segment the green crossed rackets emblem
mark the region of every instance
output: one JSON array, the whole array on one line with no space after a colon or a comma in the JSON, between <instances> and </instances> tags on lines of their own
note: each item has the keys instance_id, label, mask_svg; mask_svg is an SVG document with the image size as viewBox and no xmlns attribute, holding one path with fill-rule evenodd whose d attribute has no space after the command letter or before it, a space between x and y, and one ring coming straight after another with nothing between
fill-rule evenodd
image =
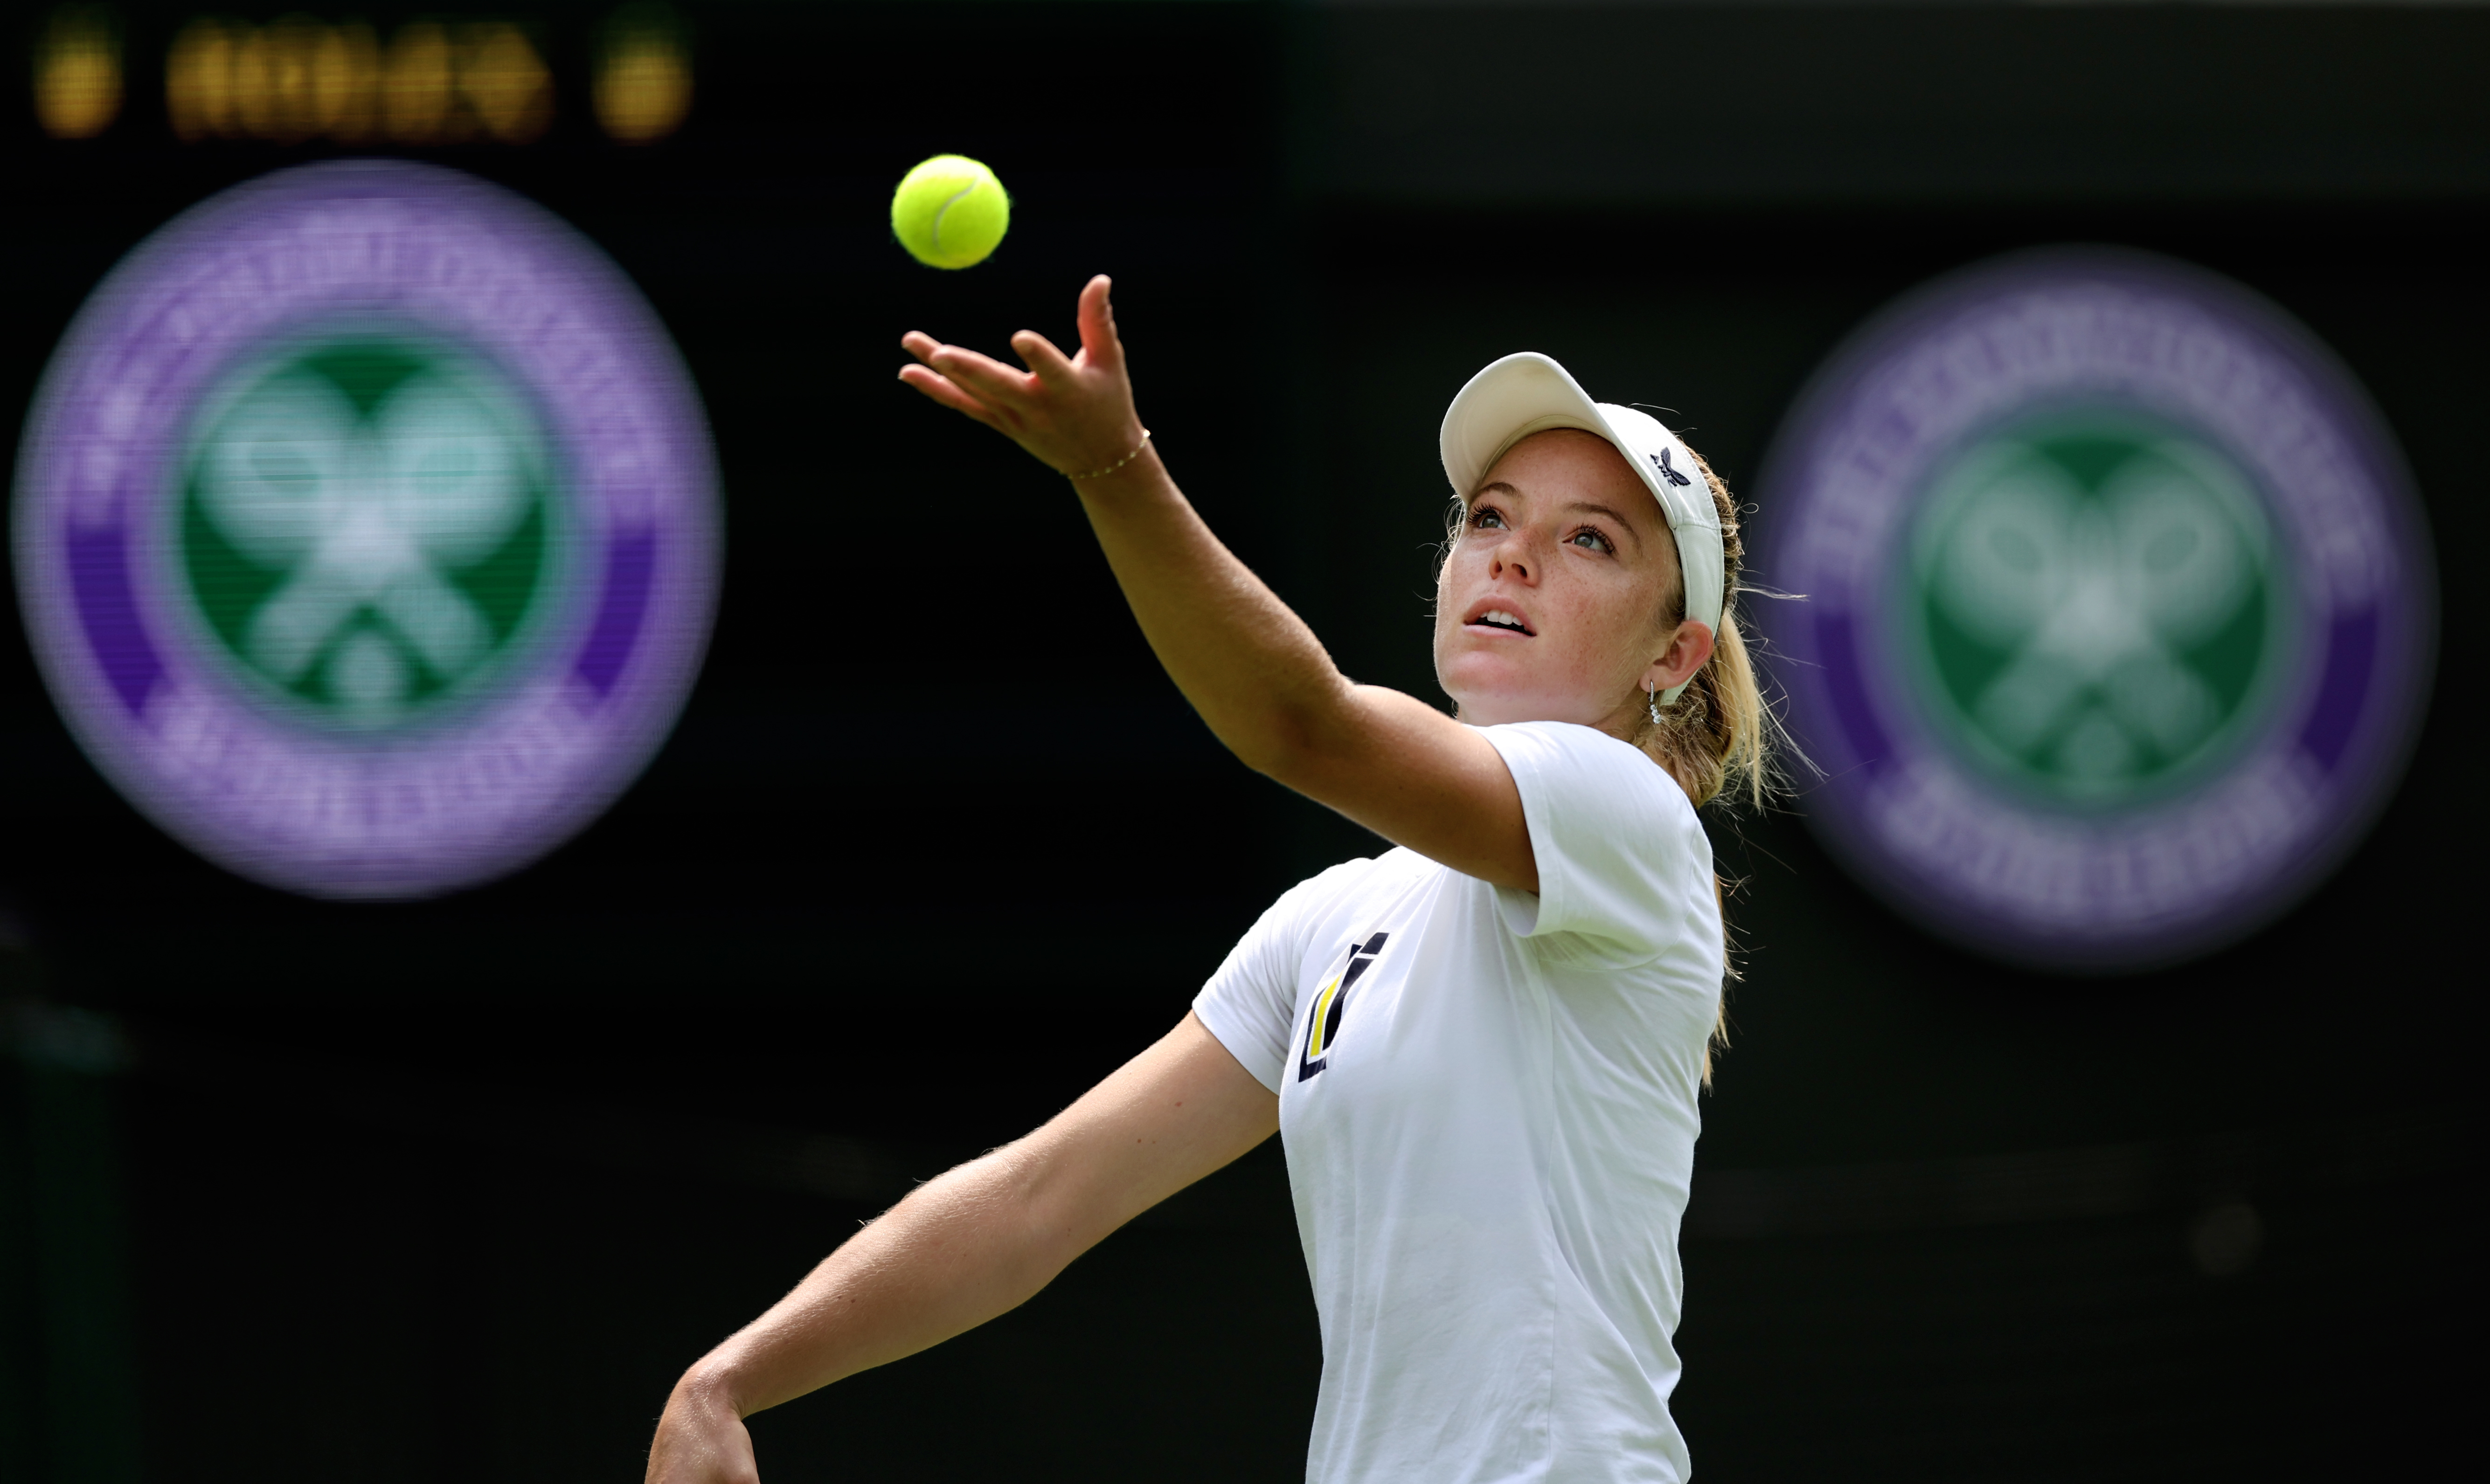
<instances>
[{"instance_id":1,"label":"green crossed rackets emblem","mask_svg":"<svg viewBox=\"0 0 2490 1484\"><path fill-rule=\"evenodd\" d=\"M2073 415L2028 422L1979 440L1940 472L1909 537L1904 647L1916 649L1925 710L1959 749L2023 787L2072 805L2123 805L2180 785L2225 753L2270 691L2284 610L2262 505L2236 464L2195 437L2121 414Z\"/></svg>"},{"instance_id":2,"label":"green crossed rackets emblem","mask_svg":"<svg viewBox=\"0 0 2490 1484\"><path fill-rule=\"evenodd\" d=\"M256 688L333 725L372 731L413 721L466 691L525 643L550 585L554 509L545 442L530 408L498 375L475 361L410 340L381 336L330 341L256 366L217 399L186 451L179 545L181 569L206 628Z\"/></svg>"}]
</instances>

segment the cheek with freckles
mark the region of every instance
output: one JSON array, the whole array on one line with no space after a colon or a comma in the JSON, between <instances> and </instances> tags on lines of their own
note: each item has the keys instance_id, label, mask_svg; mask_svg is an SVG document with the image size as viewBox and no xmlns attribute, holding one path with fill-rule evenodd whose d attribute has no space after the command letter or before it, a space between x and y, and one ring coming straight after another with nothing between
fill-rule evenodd
<instances>
[{"instance_id":1,"label":"cheek with freckles","mask_svg":"<svg viewBox=\"0 0 2490 1484\"><path fill-rule=\"evenodd\" d=\"M1616 695L1632 686L1632 677L1642 669L1638 643L1643 626L1626 605L1608 594L1579 594L1556 614L1560 624L1547 652L1537 657L1549 682L1605 704L1612 703Z\"/></svg>"}]
</instances>

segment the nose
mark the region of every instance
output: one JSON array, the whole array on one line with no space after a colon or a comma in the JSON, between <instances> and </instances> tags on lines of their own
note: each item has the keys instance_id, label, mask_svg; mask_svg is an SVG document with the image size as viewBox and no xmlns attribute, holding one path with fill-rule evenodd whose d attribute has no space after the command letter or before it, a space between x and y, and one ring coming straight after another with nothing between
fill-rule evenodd
<instances>
[{"instance_id":1,"label":"nose","mask_svg":"<svg viewBox=\"0 0 2490 1484\"><path fill-rule=\"evenodd\" d=\"M1536 565L1535 558L1528 554L1517 539L1498 544L1491 556L1491 578L1500 578L1510 574L1518 581L1529 583Z\"/></svg>"}]
</instances>

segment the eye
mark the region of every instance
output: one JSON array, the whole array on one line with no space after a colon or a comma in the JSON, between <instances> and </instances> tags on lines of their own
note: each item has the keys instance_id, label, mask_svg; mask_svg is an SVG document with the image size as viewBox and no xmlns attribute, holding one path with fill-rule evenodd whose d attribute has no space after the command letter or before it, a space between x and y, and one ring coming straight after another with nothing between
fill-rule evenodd
<instances>
[{"instance_id":1,"label":"eye","mask_svg":"<svg viewBox=\"0 0 2490 1484\"><path fill-rule=\"evenodd\" d=\"M1613 555L1614 547L1603 533L1594 528L1585 528L1568 538L1570 543L1587 550Z\"/></svg>"},{"instance_id":2,"label":"eye","mask_svg":"<svg viewBox=\"0 0 2490 1484\"><path fill-rule=\"evenodd\" d=\"M1474 529L1500 529L1507 528L1500 512L1491 505L1478 505L1471 510L1467 524Z\"/></svg>"}]
</instances>

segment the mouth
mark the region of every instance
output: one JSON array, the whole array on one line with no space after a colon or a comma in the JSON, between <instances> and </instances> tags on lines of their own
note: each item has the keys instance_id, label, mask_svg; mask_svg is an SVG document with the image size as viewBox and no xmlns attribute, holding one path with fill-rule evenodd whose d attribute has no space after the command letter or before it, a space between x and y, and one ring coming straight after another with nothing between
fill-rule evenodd
<instances>
[{"instance_id":1,"label":"mouth","mask_svg":"<svg viewBox=\"0 0 2490 1484\"><path fill-rule=\"evenodd\" d=\"M1529 637L1535 633L1520 616L1509 609L1489 606L1465 620L1465 626L1473 629L1482 628Z\"/></svg>"}]
</instances>

